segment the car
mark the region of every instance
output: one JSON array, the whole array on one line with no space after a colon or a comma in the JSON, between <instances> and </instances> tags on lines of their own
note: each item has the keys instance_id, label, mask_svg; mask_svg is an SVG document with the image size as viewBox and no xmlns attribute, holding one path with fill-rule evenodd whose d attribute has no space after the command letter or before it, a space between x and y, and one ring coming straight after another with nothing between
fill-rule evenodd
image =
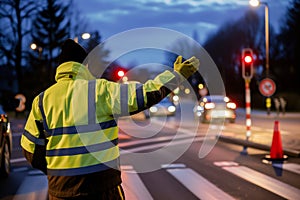
<instances>
[{"instance_id":1,"label":"car","mask_svg":"<svg viewBox=\"0 0 300 200\"><path fill-rule=\"evenodd\" d=\"M208 96L205 96L201 98L200 99L196 104L193 110L194 114L195 117L200 119L202 123L207 123L211 121L211 120L220 119L229 120L230 123L234 123L236 119L236 110L237 106L229 97L221 95L212 95Z\"/></svg>"},{"instance_id":2,"label":"car","mask_svg":"<svg viewBox=\"0 0 300 200\"><path fill-rule=\"evenodd\" d=\"M4 111L2 106L0 104L0 176L2 177L6 177L9 175L10 171L11 164L10 162L12 146L12 134L10 126L10 122L8 116Z\"/></svg>"},{"instance_id":3,"label":"car","mask_svg":"<svg viewBox=\"0 0 300 200\"><path fill-rule=\"evenodd\" d=\"M174 116L176 112L176 107L174 103L168 98L170 97L166 97L163 99L158 103L149 108L149 116Z\"/></svg>"}]
</instances>

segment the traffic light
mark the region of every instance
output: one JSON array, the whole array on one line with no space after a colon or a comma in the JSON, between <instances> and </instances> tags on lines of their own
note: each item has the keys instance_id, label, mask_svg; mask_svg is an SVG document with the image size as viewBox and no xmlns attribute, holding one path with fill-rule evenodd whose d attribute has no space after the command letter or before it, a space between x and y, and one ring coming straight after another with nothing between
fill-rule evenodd
<instances>
[{"instance_id":1,"label":"traffic light","mask_svg":"<svg viewBox=\"0 0 300 200\"><path fill-rule=\"evenodd\" d=\"M122 70L118 70L117 73L118 78L122 78L125 74L126 73Z\"/></svg>"},{"instance_id":2,"label":"traffic light","mask_svg":"<svg viewBox=\"0 0 300 200\"><path fill-rule=\"evenodd\" d=\"M114 68L112 72L112 77L111 79L116 82L117 82L124 79L125 76L127 72L127 70L122 67L118 66Z\"/></svg>"},{"instance_id":3,"label":"traffic light","mask_svg":"<svg viewBox=\"0 0 300 200\"><path fill-rule=\"evenodd\" d=\"M242 50L242 75L244 79L251 79L253 75L253 64L254 60L253 55L253 50L250 48L246 48Z\"/></svg>"}]
</instances>

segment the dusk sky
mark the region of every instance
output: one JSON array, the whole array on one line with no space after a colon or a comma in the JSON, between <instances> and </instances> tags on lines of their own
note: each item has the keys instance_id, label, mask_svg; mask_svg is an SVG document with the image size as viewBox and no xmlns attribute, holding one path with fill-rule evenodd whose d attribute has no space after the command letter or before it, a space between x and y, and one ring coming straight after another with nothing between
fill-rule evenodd
<instances>
[{"instance_id":1,"label":"dusk sky","mask_svg":"<svg viewBox=\"0 0 300 200\"><path fill-rule=\"evenodd\" d=\"M243 16L246 10L251 8L247 0L126 0L91 0L87 1L79 0L74 0L74 3L80 11L83 16L89 21L92 29L99 31L103 39L109 38L115 34L134 28L151 27L159 27L166 28L178 31L191 37L195 31L197 31L199 42L203 43L209 34L215 32L222 23L226 22L236 20ZM278 31L278 25L286 11L289 0L264 0L269 4L270 22ZM259 7L250 9L256 9L260 14L264 21L264 6L262 5Z\"/></svg>"}]
</instances>

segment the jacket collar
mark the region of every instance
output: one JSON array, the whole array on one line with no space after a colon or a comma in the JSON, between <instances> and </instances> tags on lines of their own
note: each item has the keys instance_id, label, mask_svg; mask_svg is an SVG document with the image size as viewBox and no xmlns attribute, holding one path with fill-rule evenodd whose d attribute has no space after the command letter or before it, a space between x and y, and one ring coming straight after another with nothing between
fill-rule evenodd
<instances>
[{"instance_id":1,"label":"jacket collar","mask_svg":"<svg viewBox=\"0 0 300 200\"><path fill-rule=\"evenodd\" d=\"M85 66L80 63L69 61L71 62L66 62L59 65L56 71L55 81L56 79L57 83L60 79L65 78L80 79L91 80L95 79L95 78Z\"/></svg>"}]
</instances>

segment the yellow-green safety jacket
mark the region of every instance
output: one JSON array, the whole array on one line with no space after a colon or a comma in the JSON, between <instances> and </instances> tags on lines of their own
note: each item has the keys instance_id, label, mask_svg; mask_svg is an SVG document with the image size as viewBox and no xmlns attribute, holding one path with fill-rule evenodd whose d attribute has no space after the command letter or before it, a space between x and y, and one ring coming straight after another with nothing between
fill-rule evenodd
<instances>
[{"instance_id":1,"label":"yellow-green safety jacket","mask_svg":"<svg viewBox=\"0 0 300 200\"><path fill-rule=\"evenodd\" d=\"M47 142L46 145L46 152L47 174L53 176L72 176L92 173L101 171L112 168L119 169L119 159L117 117L121 116L134 114L152 106L158 102L176 88L180 79L179 75L176 72L166 71L158 75L154 80L150 80L143 84L137 83L121 84L101 79L94 78L86 67L80 63L72 62L67 62L60 65L57 69L55 78L57 82L34 99L32 104L32 108L25 126L25 130L21 138L21 145L23 149L30 153L34 153L36 145L45 145L45 139L40 139L40 133L35 121L43 122Z\"/></svg>"}]
</instances>

